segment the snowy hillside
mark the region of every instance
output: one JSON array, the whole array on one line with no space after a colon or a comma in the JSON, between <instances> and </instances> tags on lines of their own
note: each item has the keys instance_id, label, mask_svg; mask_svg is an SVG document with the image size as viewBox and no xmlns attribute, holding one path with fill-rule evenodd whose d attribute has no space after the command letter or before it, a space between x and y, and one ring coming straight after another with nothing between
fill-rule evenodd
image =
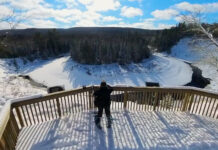
<instances>
[{"instance_id":1,"label":"snowy hillside","mask_svg":"<svg viewBox=\"0 0 218 150\"><path fill-rule=\"evenodd\" d=\"M199 40L194 40L191 38L185 38L181 40L173 47L172 47L170 56L173 57L193 63L193 64L201 69L204 77L212 79L211 80L211 84L210 84L205 88L207 89L218 92L218 68L217 70L218 64L217 66L218 61L213 61L218 58L218 57L213 57L218 55L218 48L217 48L207 40L203 39Z\"/></svg>"},{"instance_id":2,"label":"snowy hillside","mask_svg":"<svg viewBox=\"0 0 218 150\"><path fill-rule=\"evenodd\" d=\"M106 80L109 84L114 85L140 86L145 86L145 81L149 81L158 82L164 86L174 86L183 85L191 81L192 70L188 65L182 62L172 58L166 57L160 54L156 54L149 59L144 60L143 63L126 65L122 66L117 64L103 65L82 65L72 61L69 56L62 57L49 62L43 62L40 67L38 67L33 70L28 71L28 66L24 66L21 72L28 74L35 80L41 83L43 83L49 86L58 85L65 85L66 89L76 88L84 85L86 86L95 84L99 84L101 80ZM37 62L30 65L34 66L38 66L40 64Z\"/></svg>"},{"instance_id":3,"label":"snowy hillside","mask_svg":"<svg viewBox=\"0 0 218 150\"><path fill-rule=\"evenodd\" d=\"M12 59L0 59L0 111L1 109L1 108L5 103L7 100L16 98L28 96L41 93L41 94L45 94L46 93L46 89L35 87L27 80L22 79L24 78L18 77L19 72L18 74L17 70L14 65L14 60Z\"/></svg>"}]
</instances>

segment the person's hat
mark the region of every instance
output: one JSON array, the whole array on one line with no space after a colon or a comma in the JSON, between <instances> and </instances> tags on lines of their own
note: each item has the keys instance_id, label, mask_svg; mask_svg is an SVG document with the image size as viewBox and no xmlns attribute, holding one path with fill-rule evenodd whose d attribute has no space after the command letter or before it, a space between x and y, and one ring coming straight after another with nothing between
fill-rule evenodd
<instances>
[{"instance_id":1,"label":"person's hat","mask_svg":"<svg viewBox=\"0 0 218 150\"><path fill-rule=\"evenodd\" d=\"M106 85L106 81L102 80L102 81L100 85L101 87L105 87Z\"/></svg>"}]
</instances>

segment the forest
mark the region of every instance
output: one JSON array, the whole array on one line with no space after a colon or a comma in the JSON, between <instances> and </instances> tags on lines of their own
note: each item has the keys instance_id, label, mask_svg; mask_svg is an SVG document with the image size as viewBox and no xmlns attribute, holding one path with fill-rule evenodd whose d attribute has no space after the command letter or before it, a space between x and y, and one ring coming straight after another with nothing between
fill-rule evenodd
<instances>
[{"instance_id":1,"label":"forest","mask_svg":"<svg viewBox=\"0 0 218 150\"><path fill-rule=\"evenodd\" d=\"M163 52L163 51L170 52L170 48L178 42L182 38L185 36L193 36L195 32L187 32L187 27L185 24L181 23L176 26L169 29L159 30L150 30L131 28L103 27L78 27L67 29L27 29L5 30L0 30L0 58L7 58L24 57L30 60L33 60L39 58L44 59L66 53L70 53L73 60L83 64L104 64L115 63L124 64L134 62L139 62L144 59L149 57L154 51ZM218 36L218 30L213 35Z\"/></svg>"}]
</instances>

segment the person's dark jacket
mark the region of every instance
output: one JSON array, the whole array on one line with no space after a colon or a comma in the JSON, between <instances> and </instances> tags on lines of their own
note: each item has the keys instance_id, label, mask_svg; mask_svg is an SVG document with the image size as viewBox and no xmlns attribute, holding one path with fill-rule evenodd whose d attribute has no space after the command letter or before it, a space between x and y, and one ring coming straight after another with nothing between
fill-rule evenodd
<instances>
[{"instance_id":1,"label":"person's dark jacket","mask_svg":"<svg viewBox=\"0 0 218 150\"><path fill-rule=\"evenodd\" d=\"M113 90L112 87L111 88L108 84L107 86L100 87L100 89L96 90L94 93L95 98L95 102L94 102L97 107L104 107L110 105L111 101L110 99L110 95Z\"/></svg>"}]
</instances>

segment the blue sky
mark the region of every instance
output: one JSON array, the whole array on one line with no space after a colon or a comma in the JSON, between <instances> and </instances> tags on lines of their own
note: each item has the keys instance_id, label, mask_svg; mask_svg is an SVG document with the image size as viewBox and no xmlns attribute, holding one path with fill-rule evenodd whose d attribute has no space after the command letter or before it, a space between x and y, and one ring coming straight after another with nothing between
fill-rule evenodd
<instances>
[{"instance_id":1,"label":"blue sky","mask_svg":"<svg viewBox=\"0 0 218 150\"><path fill-rule=\"evenodd\" d=\"M185 1L181 0L0 0L0 20L9 14L13 14L15 16L11 22L12 25L14 20L20 20L19 25L15 26L18 28L68 28L81 26L85 27L90 26L102 26L106 27L110 26L119 27L129 27L151 29L156 29L169 28L175 25L182 20L180 16L188 11L194 14L200 11L203 17L202 21L211 23L218 22L218 4L217 0L189 0ZM0 29L10 28L10 25L5 21L0 21Z\"/></svg>"}]
</instances>

